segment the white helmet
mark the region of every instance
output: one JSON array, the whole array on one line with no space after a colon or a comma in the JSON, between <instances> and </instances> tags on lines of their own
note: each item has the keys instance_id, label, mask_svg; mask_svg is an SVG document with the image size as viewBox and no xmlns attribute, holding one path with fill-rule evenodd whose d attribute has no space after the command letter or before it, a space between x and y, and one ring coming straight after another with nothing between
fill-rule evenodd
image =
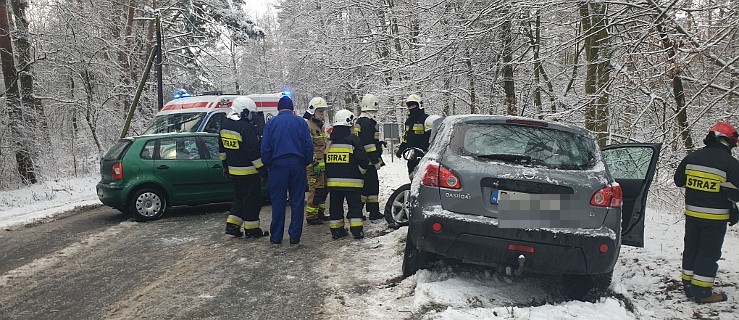
<instances>
[{"instance_id":1,"label":"white helmet","mask_svg":"<svg viewBox=\"0 0 739 320\"><path fill-rule=\"evenodd\" d=\"M322 108L326 108L328 107L326 101L321 97L315 97L311 99L307 108L307 112L312 115L315 113L316 109Z\"/></svg>"},{"instance_id":2,"label":"white helmet","mask_svg":"<svg viewBox=\"0 0 739 320\"><path fill-rule=\"evenodd\" d=\"M420 109L422 109L424 108L422 99L419 95L415 94L412 94L408 96L405 102L407 104L413 102L417 104Z\"/></svg>"},{"instance_id":3,"label":"white helmet","mask_svg":"<svg viewBox=\"0 0 739 320\"><path fill-rule=\"evenodd\" d=\"M429 115L426 119L424 123L425 131L431 131L433 127L433 123L437 120L442 118L441 116L437 115Z\"/></svg>"},{"instance_id":4,"label":"white helmet","mask_svg":"<svg viewBox=\"0 0 739 320\"><path fill-rule=\"evenodd\" d=\"M257 107L255 103L251 98L244 96L240 96L233 100L230 108L232 111L227 117L230 119L237 121L241 119L244 115L251 121L252 113L257 111ZM243 112L246 111L246 113Z\"/></svg>"},{"instance_id":5,"label":"white helmet","mask_svg":"<svg viewBox=\"0 0 739 320\"><path fill-rule=\"evenodd\" d=\"M336 126L350 126L350 127L354 125L355 116L354 113L348 110L344 109L337 111L335 115L334 116L334 121L333 125Z\"/></svg>"},{"instance_id":6,"label":"white helmet","mask_svg":"<svg viewBox=\"0 0 739 320\"><path fill-rule=\"evenodd\" d=\"M366 111L371 112L373 111L376 112L379 110L379 103L378 98L374 95L369 93L364 95L362 99L361 106L361 111L364 112Z\"/></svg>"}]
</instances>

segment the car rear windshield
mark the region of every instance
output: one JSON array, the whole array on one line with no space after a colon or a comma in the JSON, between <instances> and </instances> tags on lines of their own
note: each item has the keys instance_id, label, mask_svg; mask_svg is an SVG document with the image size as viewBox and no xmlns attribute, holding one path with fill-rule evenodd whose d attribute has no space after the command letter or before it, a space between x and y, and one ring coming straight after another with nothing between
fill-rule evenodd
<instances>
[{"instance_id":1,"label":"car rear windshield","mask_svg":"<svg viewBox=\"0 0 739 320\"><path fill-rule=\"evenodd\" d=\"M190 113L184 113L168 114L156 116L151 126L145 130L144 134L168 133L177 132L196 132L206 115L204 112L194 112Z\"/></svg>"},{"instance_id":2,"label":"car rear windshield","mask_svg":"<svg viewBox=\"0 0 739 320\"><path fill-rule=\"evenodd\" d=\"M105 160L117 160L121 159L125 151L132 142L133 141L127 140L119 140L115 145L110 148L103 158Z\"/></svg>"},{"instance_id":3,"label":"car rear windshield","mask_svg":"<svg viewBox=\"0 0 739 320\"><path fill-rule=\"evenodd\" d=\"M569 132L543 127L501 124L461 124L456 127L450 145L453 151L459 154L471 156L484 160L518 163L526 165L542 166L550 168L570 170L582 170L594 167L596 147L594 141L588 137Z\"/></svg>"}]
</instances>

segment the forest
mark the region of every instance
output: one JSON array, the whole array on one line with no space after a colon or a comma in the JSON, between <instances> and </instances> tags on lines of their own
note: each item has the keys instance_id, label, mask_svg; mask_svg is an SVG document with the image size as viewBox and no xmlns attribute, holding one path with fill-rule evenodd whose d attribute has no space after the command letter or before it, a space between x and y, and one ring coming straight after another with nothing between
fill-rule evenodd
<instances>
[{"instance_id":1,"label":"forest","mask_svg":"<svg viewBox=\"0 0 739 320\"><path fill-rule=\"evenodd\" d=\"M148 63L161 47L161 62L155 60L136 105L129 135L140 134L158 112L157 73L161 71L164 102L180 89L197 94L213 90L239 94L292 92L299 113L313 96L324 96L331 106L329 114L345 107L357 112L362 95L374 92L381 100L381 123L402 122L406 114L402 99L413 92L423 96L427 113L443 115L476 114L516 115L584 126L595 134L600 145L631 142L664 143L653 191L655 204L673 206L677 196L671 175L683 155L700 147L707 130L719 120L738 125L739 77L739 2L732 0L643 0L637 1L493 0L279 0L267 14L256 15L243 8L249 0L0 0L0 56L4 83L0 121L0 190L17 188L42 181L97 174L100 157L119 137ZM157 45L157 33L161 34L161 46Z\"/></svg>"}]
</instances>

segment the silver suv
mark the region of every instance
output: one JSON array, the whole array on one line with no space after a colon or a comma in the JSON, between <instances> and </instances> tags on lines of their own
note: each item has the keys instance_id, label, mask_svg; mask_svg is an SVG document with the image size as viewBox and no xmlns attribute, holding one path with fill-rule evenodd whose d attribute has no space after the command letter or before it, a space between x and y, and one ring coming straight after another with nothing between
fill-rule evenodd
<instances>
[{"instance_id":1,"label":"silver suv","mask_svg":"<svg viewBox=\"0 0 739 320\"><path fill-rule=\"evenodd\" d=\"M653 178L661 144L626 144L609 146L599 150L592 134L585 129L556 123L517 117L468 115L448 117L436 128L434 141L413 175L408 201L409 227L403 263L403 275L409 276L425 266L432 256L441 256L494 267L516 275L525 272L574 276L581 290L570 294L579 295L593 288L608 287L621 244L643 246L644 212L648 190Z\"/></svg>"}]
</instances>

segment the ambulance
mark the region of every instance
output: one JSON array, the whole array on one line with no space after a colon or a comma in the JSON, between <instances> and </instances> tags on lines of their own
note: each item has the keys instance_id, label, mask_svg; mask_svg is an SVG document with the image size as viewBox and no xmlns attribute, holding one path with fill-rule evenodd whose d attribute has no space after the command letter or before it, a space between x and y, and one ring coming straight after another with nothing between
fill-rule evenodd
<instances>
[{"instance_id":1,"label":"ambulance","mask_svg":"<svg viewBox=\"0 0 739 320\"><path fill-rule=\"evenodd\" d=\"M195 96L187 96L174 99L166 103L164 107L157 113L152 124L142 134L170 133L175 132L199 132L218 133L223 119L229 112L232 101L240 95L224 94L216 92ZM277 107L279 99L288 93L274 93L270 94L255 94L245 95L256 102L257 110L264 116L252 118L260 133L266 121L278 114Z\"/></svg>"}]
</instances>

